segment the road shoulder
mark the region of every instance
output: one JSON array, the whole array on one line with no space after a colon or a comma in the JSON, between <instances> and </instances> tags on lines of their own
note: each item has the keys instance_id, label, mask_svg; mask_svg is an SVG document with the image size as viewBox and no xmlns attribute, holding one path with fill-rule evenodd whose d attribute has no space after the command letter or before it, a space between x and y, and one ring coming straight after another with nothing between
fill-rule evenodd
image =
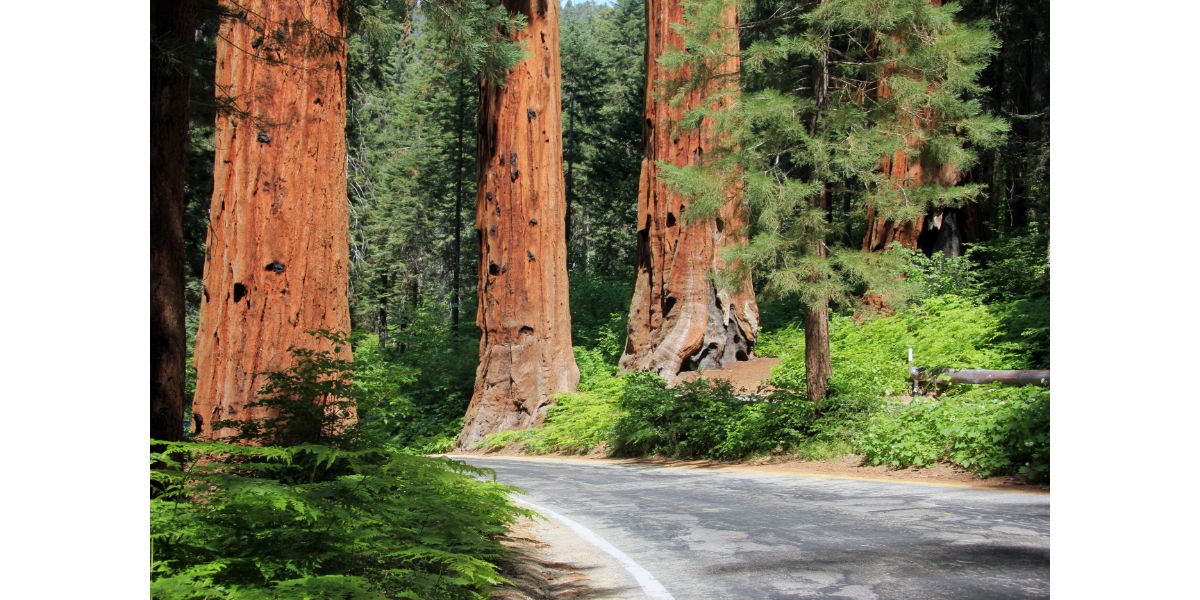
<instances>
[{"instance_id":1,"label":"road shoulder","mask_svg":"<svg viewBox=\"0 0 1200 600\"><path fill-rule=\"evenodd\" d=\"M943 487L1046 494L1050 494L1050 486L1030 484L1013 477L1001 477L982 478L970 473L942 463L928 468L892 469L881 466L861 466L859 458L853 455L826 461L807 461L774 457L755 461L729 462L706 460L685 460L658 458L613 458L596 455L533 455L459 450L442 456L453 458L475 458L523 461L617 466L631 465L691 469L720 472L885 482L925 485Z\"/></svg>"}]
</instances>

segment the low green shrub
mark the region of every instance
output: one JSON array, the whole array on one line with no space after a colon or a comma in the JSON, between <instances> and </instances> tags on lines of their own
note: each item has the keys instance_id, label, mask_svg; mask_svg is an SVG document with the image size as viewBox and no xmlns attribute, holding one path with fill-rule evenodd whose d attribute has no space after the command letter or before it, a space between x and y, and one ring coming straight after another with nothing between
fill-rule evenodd
<instances>
[{"instance_id":1,"label":"low green shrub","mask_svg":"<svg viewBox=\"0 0 1200 600\"><path fill-rule=\"evenodd\" d=\"M624 390L625 378L617 375L614 363L608 361L603 350L576 347L575 354L581 375L577 393L558 394L555 404L549 406L543 425L537 429L505 431L487 435L476 447L489 450L498 450L514 443L520 443L527 451L540 454L550 453L587 454L611 438L614 425L622 413L617 403Z\"/></svg>"},{"instance_id":2,"label":"low green shrub","mask_svg":"<svg viewBox=\"0 0 1200 600\"><path fill-rule=\"evenodd\" d=\"M1034 369L1050 369L1050 295L1039 295L991 305L991 309L1000 321L1003 333L1002 340L1007 343L1020 358L1024 367Z\"/></svg>"},{"instance_id":3,"label":"low green shrub","mask_svg":"<svg viewBox=\"0 0 1200 600\"><path fill-rule=\"evenodd\" d=\"M811 403L790 392L779 390L764 397L740 398L727 381L695 380L668 389L665 380L652 373L642 372L629 375L618 406L625 411L615 424L612 438L614 453L621 455L659 455L678 458L701 458L734 459L786 449L804 440L811 431L815 410Z\"/></svg>"},{"instance_id":4,"label":"low green shrub","mask_svg":"<svg viewBox=\"0 0 1200 600\"><path fill-rule=\"evenodd\" d=\"M503 580L495 564L504 551L497 539L522 511L508 504L510 487L474 478L488 473L450 460L411 456L388 450L346 450L328 446L260 447L229 444L183 442L166 444L164 451L150 455L162 467L151 471L152 479L162 492L151 500L151 595L157 599L223 598L484 598Z\"/></svg>"},{"instance_id":5,"label":"low green shrub","mask_svg":"<svg viewBox=\"0 0 1200 600\"><path fill-rule=\"evenodd\" d=\"M1048 457L1048 411L1044 420L1018 418L1009 413L997 413L991 425L983 425L984 408L1013 411L1025 405L1012 400L1012 390L966 386L950 389L940 403L918 399L902 410L886 399L905 396L910 391L906 348L913 347L917 365L926 368L1024 368L1037 365L1038 349L1042 349L1048 362L1048 343L1037 336L1048 333L1048 321L1039 321L1039 315L1049 313L1027 299L990 307L960 296L944 295L926 298L923 303L891 316L876 316L860 323L843 316L832 317L830 331L833 370L829 396L820 404L810 438L793 446L793 452L819 455L856 449L868 456L868 463L898 466L927 466L946 459L980 474L1020 471L1036 481L1048 477L1048 462L1032 451L1028 456L1019 455L1019 448L1041 449L1040 436L1046 437ZM791 326L762 335L758 353L781 358L772 375L772 384L796 390L805 390L804 333L799 326ZM987 442L971 443L973 433L961 434L950 450L946 435L928 421L952 417L958 422L970 422L970 433L984 427L992 436ZM1022 424L1026 429L1003 428L1001 423ZM988 443L998 448L987 455ZM1012 332L1022 327L1023 337ZM951 407L961 412L951 415Z\"/></svg>"},{"instance_id":6,"label":"low green shrub","mask_svg":"<svg viewBox=\"0 0 1200 600\"><path fill-rule=\"evenodd\" d=\"M599 351L606 360L614 364L622 352L625 340L627 315L633 292L630 279L624 278L614 278L573 272L570 282L570 310L574 345Z\"/></svg>"},{"instance_id":7,"label":"low green shrub","mask_svg":"<svg viewBox=\"0 0 1200 600\"><path fill-rule=\"evenodd\" d=\"M1040 230L1036 223L1031 223L1023 234L1010 236L993 241L970 244L965 255L975 263L982 293L988 302L1005 301L1028 297L1049 296L1050 290L1049 234Z\"/></svg>"},{"instance_id":8,"label":"low green shrub","mask_svg":"<svg viewBox=\"0 0 1200 600\"><path fill-rule=\"evenodd\" d=\"M947 256L941 252L936 252L930 257L919 251L910 251L909 263L905 271L906 278L911 287L908 300L917 304L928 298L943 295L955 295L964 297L975 298L980 294L980 277L976 270L974 262L966 256Z\"/></svg>"},{"instance_id":9,"label":"low green shrub","mask_svg":"<svg viewBox=\"0 0 1200 600\"><path fill-rule=\"evenodd\" d=\"M357 333L354 337L354 381L360 392L358 405L360 422L373 438L411 453L422 454L444 452L455 446L471 389L452 379L457 377L473 383L474 367L463 358L477 352L478 340L448 333L444 325L437 322L438 313L430 309L418 311L415 325L397 333L392 343L384 348L376 334ZM423 352L431 352L436 362L431 362Z\"/></svg>"},{"instance_id":10,"label":"low green shrub","mask_svg":"<svg viewBox=\"0 0 1200 600\"><path fill-rule=\"evenodd\" d=\"M357 385L352 363L340 357L345 338L328 332L315 332L330 343L328 351L292 347L293 367L271 374L256 404L273 409L269 418L219 422L213 427L232 427L243 445L220 442L151 442L151 592L155 598L485 598L502 579L496 564L505 551L497 539L523 510L513 507L506 497L513 488L476 479L491 472L452 461L413 456L396 449L370 401L363 404L357 423L345 420L364 396L391 397L397 379L388 374L369 374Z\"/></svg>"},{"instance_id":11,"label":"low green shrub","mask_svg":"<svg viewBox=\"0 0 1200 600\"><path fill-rule=\"evenodd\" d=\"M896 467L927 466L939 461L949 461L981 476L1018 473L1035 482L1048 481L1050 449L1049 428L1049 391L1032 386L1019 388L991 385L971 387L936 400L919 398L906 405L897 404L875 415L858 441L858 447L867 463Z\"/></svg>"},{"instance_id":12,"label":"low green shrub","mask_svg":"<svg viewBox=\"0 0 1200 600\"><path fill-rule=\"evenodd\" d=\"M830 327L830 349L832 362L835 366L830 382L830 395L840 402L857 402L873 405L881 397L902 395L911 388L907 360L907 348L913 348L916 362L921 368L1016 368L1021 362L1012 345L1002 341L1003 333L1000 319L986 307L972 300L958 296L944 295L926 299L924 303L894 315L869 318L860 324L845 316L833 316ZM791 326L766 335L759 347L760 354L778 356L781 360L772 373L772 384L797 390L805 389L804 332L799 326Z\"/></svg>"}]
</instances>

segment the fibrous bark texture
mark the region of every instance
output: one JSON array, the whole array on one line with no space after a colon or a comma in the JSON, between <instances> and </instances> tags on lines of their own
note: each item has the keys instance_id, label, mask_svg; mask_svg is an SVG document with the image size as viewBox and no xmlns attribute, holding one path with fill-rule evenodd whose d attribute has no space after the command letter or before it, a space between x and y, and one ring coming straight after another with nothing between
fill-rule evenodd
<instances>
[{"instance_id":1,"label":"fibrous bark texture","mask_svg":"<svg viewBox=\"0 0 1200 600\"><path fill-rule=\"evenodd\" d=\"M263 408L248 408L269 373L290 367L289 346L330 350L330 342L316 339L307 332L320 329L348 333L348 208L346 192L345 101L345 0L243 0L224 9L234 16L223 19L217 44L216 85L222 107L216 120L214 185L204 273L204 285L195 353L197 384L194 411L196 433L205 438L223 438L235 432L230 428L214 430L210 424L223 419L243 420L268 416Z\"/></svg>"},{"instance_id":2,"label":"fibrous bark texture","mask_svg":"<svg viewBox=\"0 0 1200 600\"><path fill-rule=\"evenodd\" d=\"M530 55L510 71L502 86L489 81L482 82L479 119L479 164L476 226L481 248L477 325L481 329L480 358L474 391L458 443L467 448L494 431L534 427L541 423L555 394L576 389L579 373L572 353L566 265L564 189L562 159L558 2L524 0L504 0L506 9L525 15L529 24L515 36Z\"/></svg>"},{"instance_id":3,"label":"fibrous bark texture","mask_svg":"<svg viewBox=\"0 0 1200 600\"><path fill-rule=\"evenodd\" d=\"M195 29L195 5L189 0L156 1L151 4L152 54L150 111L151 121L151 219L150 280L151 297L150 432L153 439L174 441L182 439L186 349L184 318L184 258L183 215L192 47Z\"/></svg>"},{"instance_id":4,"label":"fibrous bark texture","mask_svg":"<svg viewBox=\"0 0 1200 600\"><path fill-rule=\"evenodd\" d=\"M721 86L736 86L736 75L717 79L709 88L691 91L679 106L672 106L661 97L666 82L689 73L667 71L657 62L666 50L683 48L683 38L671 25L683 23L684 9L678 0L646 0L647 31L645 117L643 128L643 156L638 202L637 272L629 319L627 344L620 363L625 370L652 370L671 381L680 371L717 368L750 357L758 331L758 309L750 282L735 290L719 290L712 276L725 266L719 251L737 241L747 219L736 189L727 190L727 202L716 218L685 223L686 200L661 182L656 161L667 161L675 165L702 164L705 152L714 149L716 142L713 124L706 118L699 128L681 132L677 125L685 115ZM735 47L724 64L714 66L721 74L737 74L739 63ZM737 27L736 9L731 5L723 15L726 27ZM715 101L720 105L732 101L732 95Z\"/></svg>"}]
</instances>

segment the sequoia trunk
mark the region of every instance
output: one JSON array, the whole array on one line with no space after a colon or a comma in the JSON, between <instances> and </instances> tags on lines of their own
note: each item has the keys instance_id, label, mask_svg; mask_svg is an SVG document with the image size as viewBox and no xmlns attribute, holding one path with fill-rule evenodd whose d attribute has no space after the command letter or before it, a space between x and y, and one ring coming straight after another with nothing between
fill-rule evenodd
<instances>
[{"instance_id":1,"label":"sequoia trunk","mask_svg":"<svg viewBox=\"0 0 1200 600\"><path fill-rule=\"evenodd\" d=\"M942 210L932 215L918 217L911 221L899 221L881 218L874 206L868 205L866 230L863 242L863 251L885 251L895 243L899 243L902 247L913 250L918 249L918 242L928 218L932 218L939 227L942 222ZM918 157L911 156L902 146L890 156L881 157L880 171L887 175L891 186L897 190L936 182L946 186L957 183L957 171L953 165L923 165ZM889 66L885 66L883 75L880 80L877 94L880 99L892 97L892 91L887 79ZM921 142L915 133L906 137L904 146L919 150ZM932 117L928 112L922 116L913 119L913 125L918 130L931 121ZM925 0L929 4L940 6L943 0Z\"/></svg>"},{"instance_id":2,"label":"sequoia trunk","mask_svg":"<svg viewBox=\"0 0 1200 600\"><path fill-rule=\"evenodd\" d=\"M664 52L683 47L683 38L671 25L683 23L684 9L679 0L646 0L647 28L645 118L643 129L643 155L638 200L638 238L635 288L630 310L627 344L620 363L625 370L651 370L670 380L684 370L717 368L750 357L758 331L758 310L752 286L748 281L738 290L719 290L712 276L724 266L719 251L735 242L747 219L736 189L727 190L727 203L716 218L685 223L685 199L661 182L656 161L668 161L675 165L701 164L705 153L716 145L713 123L706 119L697 130L679 131L678 124L687 112L697 107L720 86L735 86L739 62L736 48L732 48L723 64L716 66L719 72L728 76L709 84L709 88L691 91L680 106L671 106L660 96L666 82L689 73L667 71L657 62ZM729 6L723 16L725 26L737 28L736 8ZM733 101L726 97L716 101L720 105Z\"/></svg>"},{"instance_id":3,"label":"sequoia trunk","mask_svg":"<svg viewBox=\"0 0 1200 600\"><path fill-rule=\"evenodd\" d=\"M460 446L469 447L491 432L533 427L541 423L556 393L574 390L580 376L572 353L566 258L558 15L559 3L528 0L503 0L506 9L526 15L527 27L514 34L529 55L509 72L502 86L488 80L481 83L479 117L478 186L476 226L481 250L477 323L482 333L476 383L459 440Z\"/></svg>"},{"instance_id":4,"label":"sequoia trunk","mask_svg":"<svg viewBox=\"0 0 1200 600\"><path fill-rule=\"evenodd\" d=\"M197 435L220 439L234 433L230 428L214 430L211 424L223 419L242 420L268 416L263 408L248 408L265 380L265 374L291 366L290 346L329 350L330 343L307 334L313 329L349 333L348 286L348 203L346 193L345 98L345 40L346 0L250 0L224 8L232 16L223 19L217 44L216 86L221 106L216 123L214 185L204 273L204 285L195 355L197 386L194 408Z\"/></svg>"},{"instance_id":5,"label":"sequoia trunk","mask_svg":"<svg viewBox=\"0 0 1200 600\"><path fill-rule=\"evenodd\" d=\"M185 378L186 340L184 321L184 265L183 213L192 47L195 33L195 5L189 0L151 2L152 54L150 114L151 118L151 237L150 259L151 295L150 436L155 439L173 441L182 440Z\"/></svg>"}]
</instances>

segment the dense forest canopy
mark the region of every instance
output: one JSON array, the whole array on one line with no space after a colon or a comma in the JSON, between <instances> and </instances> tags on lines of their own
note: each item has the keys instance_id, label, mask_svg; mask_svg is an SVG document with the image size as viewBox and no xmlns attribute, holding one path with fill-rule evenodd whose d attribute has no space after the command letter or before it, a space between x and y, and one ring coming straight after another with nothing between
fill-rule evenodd
<instances>
[{"instance_id":1,"label":"dense forest canopy","mask_svg":"<svg viewBox=\"0 0 1200 600\"><path fill-rule=\"evenodd\" d=\"M462 351L472 346L478 248L474 233L478 82L489 59L431 24L428 7L402 2L352 2L348 14L347 137L348 193L350 205L351 313L354 330L377 334L384 352L404 352L418 342L405 332L425 328ZM638 174L640 170L645 72L645 6L636 0L623 0L610 4L566 2L561 11L563 158L570 215L567 235L576 341L590 342L612 314L627 312L620 292L593 294L593 288L628 288L633 280ZM996 50L979 72L977 109L1009 123L1010 131L997 145L983 149L958 179L973 190L972 199L949 209L939 221L954 225L922 232L920 250L954 256L970 251L976 265L1000 269L1017 254L1046 253L1049 228L1049 62L1048 2L963 1L953 16L956 21L989 31ZM213 122L221 100L213 86L213 59L221 7L201 2L197 24L184 226L189 324L194 328L199 302L208 208L212 194ZM741 77L746 91L792 86L802 101L811 91L807 58L791 58L782 45L802 43L813 27L804 4L741 3L740 47L751 57ZM865 200L843 187L832 190L825 209L829 247L859 248L866 233ZM835 2L823 11L844 11L836 27L868 43L870 23L854 21L853 13L871 3ZM998 279L994 295L1013 295L1047 278ZM773 272L764 268L754 273L759 287L769 291ZM469 380L473 367L464 365L457 373ZM449 332L436 331L435 322L447 322ZM842 80L862 79L862 74L844 73Z\"/></svg>"}]
</instances>

